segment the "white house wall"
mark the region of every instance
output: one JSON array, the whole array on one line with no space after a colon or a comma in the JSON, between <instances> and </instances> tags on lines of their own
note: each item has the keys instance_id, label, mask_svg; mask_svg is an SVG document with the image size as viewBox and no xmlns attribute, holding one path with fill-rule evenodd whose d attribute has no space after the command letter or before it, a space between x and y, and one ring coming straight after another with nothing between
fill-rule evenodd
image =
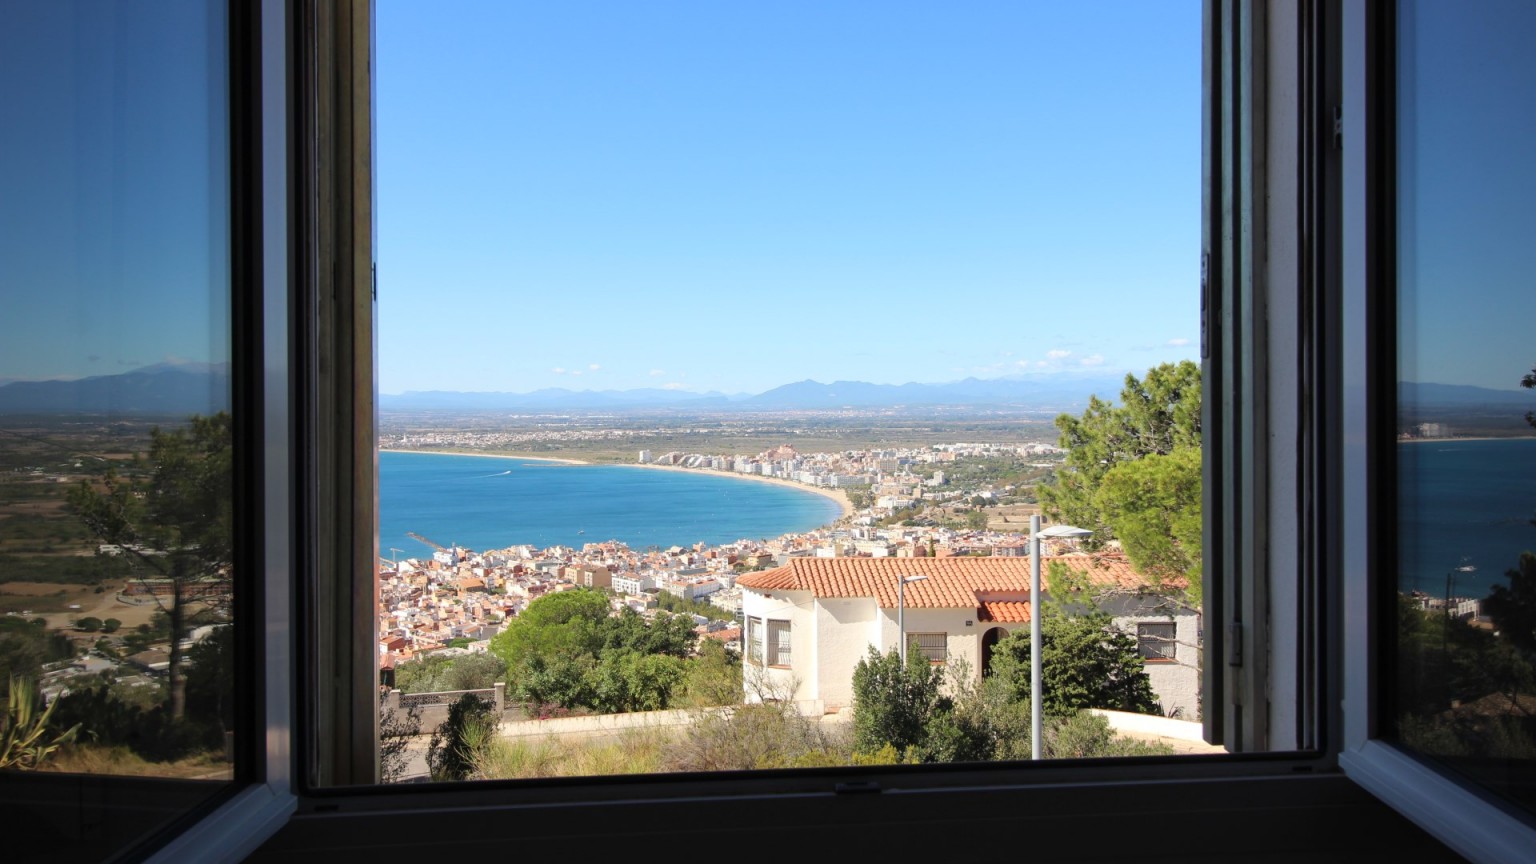
<instances>
[{"instance_id":1,"label":"white house wall","mask_svg":"<svg viewBox=\"0 0 1536 864\"><path fill-rule=\"evenodd\" d=\"M852 673L871 645L883 653L899 647L897 609L878 609L873 598L814 598L810 592L777 590L769 597L752 589L742 591L743 615L754 618L790 620L792 668L765 668L757 664L746 667L776 696L801 702L818 701L829 711L852 706ZM1105 599L1100 606L1113 618L1115 626L1134 637L1138 621L1172 621L1176 626L1175 663L1146 663L1148 679L1164 713L1175 713L1184 719L1199 720L1198 614L1160 598L1125 595ZM949 663L964 659L972 675L980 676L980 636L996 624L976 621L974 609L906 609L906 633L945 632ZM1028 628L1023 624L1008 624L1006 630ZM749 687L748 699L757 699L757 692Z\"/></svg>"},{"instance_id":2,"label":"white house wall","mask_svg":"<svg viewBox=\"0 0 1536 864\"><path fill-rule=\"evenodd\" d=\"M1193 610L1173 604L1165 598L1154 596L1123 595L1104 599L1099 605L1101 609L1112 616L1114 627L1135 638L1138 622L1173 622L1175 626L1175 663L1149 662L1144 667L1151 686L1165 715L1175 714L1184 720L1200 720L1200 680L1198 654L1199 616Z\"/></svg>"},{"instance_id":3,"label":"white house wall","mask_svg":"<svg viewBox=\"0 0 1536 864\"><path fill-rule=\"evenodd\" d=\"M814 681L815 695L802 698L815 698L823 701L829 711L852 705L852 676L859 660L865 657L869 645L878 643L882 624L873 598L827 598L818 602L815 615L814 632L821 647L818 666L805 675Z\"/></svg>"},{"instance_id":4,"label":"white house wall","mask_svg":"<svg viewBox=\"0 0 1536 864\"><path fill-rule=\"evenodd\" d=\"M816 646L812 627L814 599L807 591L774 591L771 596L748 590L742 593L743 618L760 618L764 621L762 637L766 646L768 620L786 620L790 622L791 668L763 667L761 652L745 666L744 673L748 676L758 676L756 680L750 680L746 698L756 702L760 693L769 693L775 698L787 697L796 700L815 699L799 671L814 668L805 664L815 661ZM744 625L742 639L743 651L751 650ZM761 684L760 688L752 688L753 683Z\"/></svg>"}]
</instances>

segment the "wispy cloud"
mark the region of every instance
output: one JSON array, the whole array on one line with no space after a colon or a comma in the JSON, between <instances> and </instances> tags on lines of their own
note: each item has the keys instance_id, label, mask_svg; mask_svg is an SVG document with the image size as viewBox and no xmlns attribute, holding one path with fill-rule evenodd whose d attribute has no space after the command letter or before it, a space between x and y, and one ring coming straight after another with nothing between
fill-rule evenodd
<instances>
[{"instance_id":1,"label":"wispy cloud","mask_svg":"<svg viewBox=\"0 0 1536 864\"><path fill-rule=\"evenodd\" d=\"M560 375L567 374L567 370L562 367L553 367L550 371L554 374Z\"/></svg>"},{"instance_id":2,"label":"wispy cloud","mask_svg":"<svg viewBox=\"0 0 1536 864\"><path fill-rule=\"evenodd\" d=\"M600 364L592 363L587 366L590 371L597 371L602 368Z\"/></svg>"},{"instance_id":3,"label":"wispy cloud","mask_svg":"<svg viewBox=\"0 0 1536 864\"><path fill-rule=\"evenodd\" d=\"M1105 361L1104 357L1098 354L1094 354L1083 358L1078 362L1083 366L1097 366L1102 365Z\"/></svg>"},{"instance_id":4,"label":"wispy cloud","mask_svg":"<svg viewBox=\"0 0 1536 864\"><path fill-rule=\"evenodd\" d=\"M671 390L679 390L683 388L683 384L676 382L670 382L662 385L662 389Z\"/></svg>"},{"instance_id":5,"label":"wispy cloud","mask_svg":"<svg viewBox=\"0 0 1536 864\"><path fill-rule=\"evenodd\" d=\"M1190 345L1191 339L1180 337L1168 340L1167 344L1170 346L1174 346L1178 347Z\"/></svg>"},{"instance_id":6,"label":"wispy cloud","mask_svg":"<svg viewBox=\"0 0 1536 864\"><path fill-rule=\"evenodd\" d=\"M648 374L651 377L659 377L665 374L664 370L660 369L651 369Z\"/></svg>"},{"instance_id":7,"label":"wispy cloud","mask_svg":"<svg viewBox=\"0 0 1536 864\"><path fill-rule=\"evenodd\" d=\"M1047 352L1047 358L1054 360L1059 360L1068 357L1073 352L1063 349L1052 349Z\"/></svg>"}]
</instances>

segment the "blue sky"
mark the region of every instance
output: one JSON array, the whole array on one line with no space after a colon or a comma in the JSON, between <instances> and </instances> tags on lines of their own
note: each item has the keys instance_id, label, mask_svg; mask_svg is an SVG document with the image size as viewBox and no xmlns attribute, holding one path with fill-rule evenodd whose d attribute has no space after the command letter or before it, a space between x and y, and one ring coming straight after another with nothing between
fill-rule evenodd
<instances>
[{"instance_id":1,"label":"blue sky","mask_svg":"<svg viewBox=\"0 0 1536 864\"><path fill-rule=\"evenodd\" d=\"M804 378L897 383L1025 374L1106 376L1198 355L1200 3L856 2L378 2L377 211L381 391L677 388L751 393Z\"/></svg>"},{"instance_id":2,"label":"blue sky","mask_svg":"<svg viewBox=\"0 0 1536 864\"><path fill-rule=\"evenodd\" d=\"M1399 114L1399 334L1400 379L1515 389L1523 373L1536 366L1536 208L1536 162L1531 159L1532 142L1536 142L1536 113L1510 96L1536 91L1536 60L1524 35L1536 31L1536 5L1524 0L1487 0L1486 15L1465 16L1449 4L1415 3L1402 18L1399 54L1402 67Z\"/></svg>"},{"instance_id":3,"label":"blue sky","mask_svg":"<svg viewBox=\"0 0 1536 864\"><path fill-rule=\"evenodd\" d=\"M228 158L226 61L221 39L210 53L208 36L226 30L219 3L177 0L127 6L107 0L60 2L8 3L0 33L0 233L0 293L5 335L0 340L0 380L105 376L168 361L226 362L229 358Z\"/></svg>"},{"instance_id":4,"label":"blue sky","mask_svg":"<svg viewBox=\"0 0 1536 864\"><path fill-rule=\"evenodd\" d=\"M378 2L377 125L380 390L688 389L751 393L800 379L940 382L968 376L1123 374L1195 355L1198 326L1200 28L1199 2L665 2ZM166 361L228 359L227 150L222 51L196 48L224 25L205 0L163 0L122 13L112 0L17 3L0 41L0 284L7 336L0 340L0 381L110 374ZM1513 23L1497 32L1464 32L1472 23L1432 2L1405 16L1402 124L1402 378L1511 389L1536 360L1528 323L1536 318L1536 162L1524 151L1536 136L1536 113L1512 109L1505 94L1536 85L1536 64ZM1536 6L1504 0L1503 20L1536 19Z\"/></svg>"}]
</instances>

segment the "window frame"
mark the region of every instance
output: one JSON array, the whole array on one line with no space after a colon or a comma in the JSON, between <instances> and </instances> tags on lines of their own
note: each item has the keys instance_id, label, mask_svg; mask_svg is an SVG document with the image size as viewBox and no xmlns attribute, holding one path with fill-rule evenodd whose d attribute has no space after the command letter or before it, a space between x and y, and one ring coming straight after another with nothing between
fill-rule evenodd
<instances>
[{"instance_id":1,"label":"window frame","mask_svg":"<svg viewBox=\"0 0 1536 864\"><path fill-rule=\"evenodd\" d=\"M248 352L233 365L240 371L232 383L233 416L248 415L236 435L257 452L242 461L251 499L260 509L250 515L247 533L261 541L245 544L241 562L257 570L237 584L249 592L235 654L251 685L244 718L238 718L237 744L251 779L191 825L178 826L150 843L149 861L237 860L252 853L291 818L300 803L294 782L293 602L292 562L297 548L289 480L294 474L292 455L296 446L289 404L290 253L289 120L290 9L278 0L230 0L231 88L231 132L236 138L232 163L232 265L236 290L234 349Z\"/></svg>"},{"instance_id":2,"label":"window frame","mask_svg":"<svg viewBox=\"0 0 1536 864\"><path fill-rule=\"evenodd\" d=\"M1345 692L1364 694L1364 701L1344 715L1340 766L1347 776L1457 851L1476 861L1518 861L1536 847L1536 826L1489 795L1401 749L1380 735L1388 726L1384 696L1392 685L1390 670L1394 583L1391 573L1394 511L1377 505L1389 499L1395 475L1395 452L1380 443L1392 440L1396 416L1396 158L1396 4L1354 1L1344 6L1342 68L1343 170L1343 386L1356 388L1344 402L1343 523L1340 539L1348 621L1343 634Z\"/></svg>"},{"instance_id":3,"label":"window frame","mask_svg":"<svg viewBox=\"0 0 1536 864\"><path fill-rule=\"evenodd\" d=\"M762 617L754 616L746 616L744 624L744 656L747 662L756 666L764 666L765 648L765 622Z\"/></svg>"},{"instance_id":4,"label":"window frame","mask_svg":"<svg viewBox=\"0 0 1536 864\"><path fill-rule=\"evenodd\" d=\"M1173 621L1142 621L1136 623L1136 634L1138 651L1144 663L1164 664L1177 662L1176 652L1177 646L1177 623ZM1158 628L1159 632L1155 634L1148 632L1149 628Z\"/></svg>"},{"instance_id":5,"label":"window frame","mask_svg":"<svg viewBox=\"0 0 1536 864\"><path fill-rule=\"evenodd\" d=\"M331 487L329 502L315 499L316 460L355 460L372 408L346 405L336 427L353 430L328 451L317 450L315 385L337 344L303 337L325 255L309 258L317 224L337 220L341 208L317 209L299 177L314 164L311 98L317 71L345 51L369 68L368 39L343 47L316 39L316 24L350 15L350 33L370 33L374 1L252 0L251 34L260 62L260 218L239 228L262 237L261 378L264 532L258 729L260 779L150 856L150 861L237 860L258 849L281 856L283 843L262 847L280 828L292 844L340 831L339 815L383 825L410 812L450 824L483 824L488 812L504 812L590 830L593 815L659 814L674 803L713 800L720 814L742 805L746 821L760 817L763 802L844 833L850 821L899 818L914 804L926 818L936 800L1024 811L1102 813L1106 799L1143 801L1150 783L1218 807L1202 790L1242 787L1271 801L1301 787L1317 800L1354 802L1345 775L1459 850L1490 862L1532 847L1529 829L1502 823L1495 809L1373 737L1372 712L1355 703L1328 710L1340 692L1372 694L1378 634L1369 600L1374 470L1368 434L1381 409L1375 336L1380 320L1370 296L1377 270L1371 228L1381 178L1370 169L1379 32L1366 0L1350 0L1332 20L1319 3L1302 2L1295 21L1265 21L1266 3L1205 0L1203 347L1206 395L1208 603L1207 651L1212 658L1254 658L1267 614L1266 527L1279 516L1261 507L1270 497L1265 434L1293 420L1305 447L1319 447L1312 462L1297 468L1297 497L1329 488L1320 478L1340 468L1341 507L1302 507L1295 519L1319 543L1295 569L1309 604L1293 645L1311 664L1296 683L1299 726L1312 719L1319 731L1305 749L1260 753L1258 712L1224 712L1219 706L1250 704L1273 683L1258 666L1207 662L1208 735L1242 752L1208 758L1135 757L1102 764L1025 763L786 770L744 776L635 778L411 787L318 786L318 743L364 734L368 723L314 703L317 669L298 664L302 651L322 645L303 632L318 621L302 587L321 573L350 586L345 571L315 563L317 507L367 489ZM1303 337L1334 333L1297 353L1322 365L1303 369L1307 407L1337 411L1340 435L1330 439L1319 415L1271 417L1252 395L1269 393L1265 356L1274 346L1252 328L1265 298L1256 266L1268 235L1261 209L1265 163L1256 136L1267 119L1261 71L1273 23L1296 27L1302 48L1328 54L1327 39L1340 39L1344 96L1342 252L1330 265L1325 242L1300 259L1303 272L1338 267L1340 281L1318 280L1302 300L1336 294L1342 324L1310 318L1296 325ZM1343 615L1328 612L1328 574L1344 575ZM1328 168L1316 166L1297 192L1324 198ZM365 278L355 271L342 283L372 303L372 267ZM1313 137L1302 154L1320 153L1316 116L1300 123ZM372 98L366 71L350 92L352 100ZM357 194L369 195L371 176L352 176ZM1342 441L1342 453L1318 444Z\"/></svg>"},{"instance_id":6,"label":"window frame","mask_svg":"<svg viewBox=\"0 0 1536 864\"><path fill-rule=\"evenodd\" d=\"M789 668L792 664L792 638L791 621L787 619L766 619L764 626L764 664L772 668Z\"/></svg>"},{"instance_id":7,"label":"window frame","mask_svg":"<svg viewBox=\"0 0 1536 864\"><path fill-rule=\"evenodd\" d=\"M1206 159L1225 154L1227 163L1207 162L1207 177L1219 170L1231 175L1243 172L1241 225L1216 189L1207 189L1206 228L1208 235L1245 238L1241 267L1230 266L1222 283L1251 289L1255 279L1252 268L1264 239L1253 232L1253 208L1260 197L1253 186L1262 171L1249 147L1251 136L1221 138L1219 119L1254 127L1264 106L1253 99L1263 77L1255 67L1264 57L1253 48L1266 32L1262 4L1246 0L1204 0L1205 31L1220 37L1206 40L1204 66L1208 82L1222 76L1241 78L1245 100L1229 106L1206 96ZM999 770L1018 771L1030 786L1083 781L1086 775L1096 775L1099 781L1127 778L1260 777L1283 773L1277 763L1294 759L1311 770L1320 760L1327 765L1327 753L1301 750L1264 753L1256 760L1241 752L1192 762L1178 757L1140 757L1106 770L1099 765L1014 763L1007 766L945 767L956 776L986 776L996 782ZM1223 401L1242 403L1243 386L1259 392L1255 367L1260 338L1242 316L1253 306L1230 303L1205 307L1205 329L1227 334L1227 352L1212 352L1204 358L1207 406ZM565 802L534 781L486 781L465 789L447 785L432 792L444 805L463 796L473 801L497 798L512 806L535 799L555 806ZM740 776L720 781L735 794L778 796L790 791L823 790L836 771L810 769L749 778ZM1251 463L1266 453L1262 435L1250 434L1248 438L1224 440L1207 451L1217 451L1216 463ZM365 788L306 785L301 792L316 802L349 796L407 795L403 789L373 786ZM1241 535L1249 557L1255 556L1253 536L1260 517L1250 510L1244 520L1212 519L1229 549L1233 544L1231 537ZM924 784L932 784L934 773L900 766L873 766L866 771L897 785L925 775ZM596 778L577 784L581 791L573 802L608 798L612 778ZM679 795L710 782L651 778L647 788L676 790ZM373 15L374 0L357 0L340 13L308 11L309 15ZM1248 359L1244 377L1212 374L1237 354ZM759 619L760 651L752 651L749 640L747 656L761 665L768 619ZM1229 494L1255 494L1251 477L1242 478L1248 485L1228 481ZM1247 688L1264 687L1256 668L1246 672ZM324 230L324 221L337 213L316 213L317 229ZM292 0L306 7L324 8L319 0ZM350 414L349 422L364 424L373 418ZM350 322L354 327L372 326L360 317ZM1207 88L1228 94L1236 92L1233 87ZM1259 637L1256 629L1245 637L1251 642ZM336 450L331 457L344 458L346 451ZM1231 326L1233 322L1248 324L1248 329ZM333 734L335 730L320 729L320 735ZM347 578L339 569L333 578Z\"/></svg>"},{"instance_id":8,"label":"window frame","mask_svg":"<svg viewBox=\"0 0 1536 864\"><path fill-rule=\"evenodd\" d=\"M927 659L931 665L942 665L947 663L948 647L947 642L948 634L944 632L913 632L907 634L908 646L916 645ZM924 637L931 639L937 638L938 645L922 645ZM936 651L940 656L934 656Z\"/></svg>"}]
</instances>

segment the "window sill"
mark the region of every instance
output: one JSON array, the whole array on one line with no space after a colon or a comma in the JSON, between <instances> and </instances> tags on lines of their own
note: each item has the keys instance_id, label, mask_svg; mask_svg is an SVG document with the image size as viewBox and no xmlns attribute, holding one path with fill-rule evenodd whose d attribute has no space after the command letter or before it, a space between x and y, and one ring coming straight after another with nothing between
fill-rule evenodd
<instances>
[{"instance_id":1,"label":"window sill","mask_svg":"<svg viewBox=\"0 0 1536 864\"><path fill-rule=\"evenodd\" d=\"M772 808L778 829L792 832L800 844L833 855L885 856L897 861L911 852L914 825L933 836L965 837L969 855L1016 855L1020 836L1029 836L1034 861L1075 862L1083 857L1083 838L1102 828L1105 812L1113 812L1125 836L1153 836L1171 823L1199 817L1201 841L1180 851L1177 860L1202 864L1248 860L1396 860L1438 864L1462 859L1340 775L1273 778L1086 782L1079 767L1075 780L1024 787L935 790L876 788L872 794L809 793L774 799L734 791L713 800L707 834L719 844L761 843L764 805ZM575 837L589 856L629 852L660 837L653 826L677 820L678 803L661 800L629 800L606 806L600 801L502 806L491 788L439 792L435 803L420 795L350 797L327 812L300 813L247 860L247 864L296 864L345 860L386 843L396 859L502 855L511 843L525 855L568 855ZM1103 861L1146 861L1146 851L1131 844L1120 850L1100 850ZM612 830L592 831L595 819Z\"/></svg>"},{"instance_id":2,"label":"window sill","mask_svg":"<svg viewBox=\"0 0 1536 864\"><path fill-rule=\"evenodd\" d=\"M1340 754L1339 761L1344 773L1360 786L1473 861L1525 861L1536 844L1536 828L1508 812L1398 748L1376 740L1367 740L1364 745Z\"/></svg>"}]
</instances>

